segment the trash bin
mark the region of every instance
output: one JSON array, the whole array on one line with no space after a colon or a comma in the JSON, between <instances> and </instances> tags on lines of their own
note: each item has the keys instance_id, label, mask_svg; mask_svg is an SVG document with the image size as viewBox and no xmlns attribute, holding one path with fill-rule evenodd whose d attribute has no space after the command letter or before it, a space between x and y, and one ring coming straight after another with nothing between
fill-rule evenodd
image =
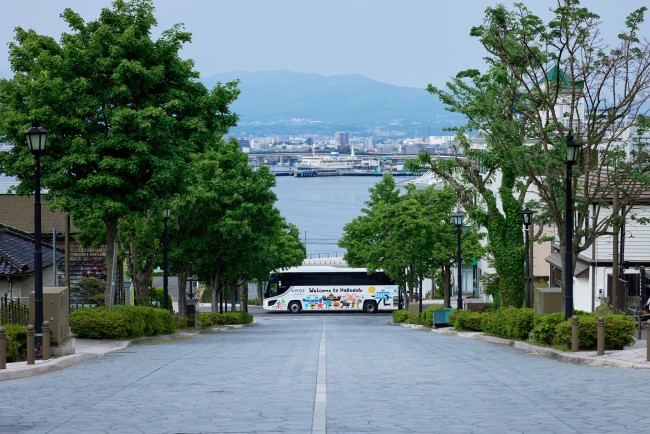
<instances>
[{"instance_id":1,"label":"trash bin","mask_svg":"<svg viewBox=\"0 0 650 434\"><path fill-rule=\"evenodd\" d=\"M437 309L433 310L433 322L432 326L435 328L439 325L449 325L449 317L453 310L451 309L445 308L443 309Z\"/></svg>"}]
</instances>

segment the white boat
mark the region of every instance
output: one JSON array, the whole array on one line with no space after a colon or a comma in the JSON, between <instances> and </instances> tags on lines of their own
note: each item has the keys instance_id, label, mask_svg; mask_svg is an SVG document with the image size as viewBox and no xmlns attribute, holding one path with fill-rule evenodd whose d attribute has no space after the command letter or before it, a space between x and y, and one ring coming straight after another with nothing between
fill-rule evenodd
<instances>
[{"instance_id":1,"label":"white boat","mask_svg":"<svg viewBox=\"0 0 650 434\"><path fill-rule=\"evenodd\" d=\"M294 167L294 177L328 176L339 175L352 172L356 169L360 168L362 164L362 159L356 156L351 146L351 155L340 155L338 151L333 151L328 155L318 155L312 152L312 155L302 157Z\"/></svg>"}]
</instances>

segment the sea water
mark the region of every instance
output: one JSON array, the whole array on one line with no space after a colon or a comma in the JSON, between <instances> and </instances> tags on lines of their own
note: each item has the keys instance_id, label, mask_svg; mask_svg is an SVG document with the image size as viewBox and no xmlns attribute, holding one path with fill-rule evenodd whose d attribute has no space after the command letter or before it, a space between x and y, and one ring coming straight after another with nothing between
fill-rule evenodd
<instances>
[{"instance_id":1,"label":"sea water","mask_svg":"<svg viewBox=\"0 0 650 434\"><path fill-rule=\"evenodd\" d=\"M306 243L308 258L343 256L346 251L336 245L342 236L344 225L362 214L362 210L369 199L369 188L381 181L381 176L331 176L304 178L298 178L290 176L277 176L277 186L273 189L277 196L276 206L286 220L299 228L301 240ZM403 179L397 178L397 183Z\"/></svg>"}]
</instances>

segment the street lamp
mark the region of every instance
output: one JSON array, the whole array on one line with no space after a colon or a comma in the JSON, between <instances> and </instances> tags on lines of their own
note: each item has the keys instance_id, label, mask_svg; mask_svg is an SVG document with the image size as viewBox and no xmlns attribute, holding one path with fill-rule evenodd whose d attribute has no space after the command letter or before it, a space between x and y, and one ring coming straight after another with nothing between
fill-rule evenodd
<instances>
[{"instance_id":1,"label":"street lamp","mask_svg":"<svg viewBox=\"0 0 650 434\"><path fill-rule=\"evenodd\" d=\"M168 302L168 220L171 213L171 209L164 209L163 212L164 225L163 246L164 259L163 282L163 307L165 310L169 309Z\"/></svg>"},{"instance_id":2,"label":"street lamp","mask_svg":"<svg viewBox=\"0 0 650 434\"><path fill-rule=\"evenodd\" d=\"M34 262L34 281L35 291L34 301L35 353L37 357L42 357L42 334L43 312L43 295L42 262L41 227L40 176L40 152L44 151L48 134L48 130L40 127L37 121L34 121L31 127L24 132L29 150L34 154L35 161L34 210L34 233L35 239Z\"/></svg>"},{"instance_id":3,"label":"street lamp","mask_svg":"<svg viewBox=\"0 0 650 434\"><path fill-rule=\"evenodd\" d=\"M564 275L565 321L573 316L573 278L572 274L573 260L572 244L573 230L573 208L572 187L573 185L572 168L578 159L581 144L575 142L572 135L566 135L567 152L566 157L566 202L565 207L566 211L565 228L565 254Z\"/></svg>"},{"instance_id":4,"label":"street lamp","mask_svg":"<svg viewBox=\"0 0 650 434\"><path fill-rule=\"evenodd\" d=\"M458 210L453 215L453 219L457 229L457 267L458 271L457 292L457 308L462 310L462 270L461 263L462 265L461 250L461 229L463 225L464 216L465 215Z\"/></svg>"},{"instance_id":5,"label":"street lamp","mask_svg":"<svg viewBox=\"0 0 650 434\"><path fill-rule=\"evenodd\" d=\"M188 289L188 293L187 295L189 299L193 299L194 298L193 287L193 281L194 283L193 275L192 266L193 268L193 263L191 260L189 267L189 272L187 280L189 288Z\"/></svg>"},{"instance_id":6,"label":"street lamp","mask_svg":"<svg viewBox=\"0 0 650 434\"><path fill-rule=\"evenodd\" d=\"M525 300L527 308L531 308L531 282L530 267L529 244L529 227L532 222L532 216L535 212L531 210L527 208L521 211L524 227L525 225L525 279L526 295L525 293L526 300Z\"/></svg>"}]
</instances>

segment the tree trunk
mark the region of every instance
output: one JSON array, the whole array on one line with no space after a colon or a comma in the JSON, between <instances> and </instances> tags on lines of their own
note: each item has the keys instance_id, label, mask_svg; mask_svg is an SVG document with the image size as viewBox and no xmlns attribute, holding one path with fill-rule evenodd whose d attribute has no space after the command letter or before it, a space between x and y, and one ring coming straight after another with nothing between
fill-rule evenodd
<instances>
[{"instance_id":1,"label":"tree trunk","mask_svg":"<svg viewBox=\"0 0 650 434\"><path fill-rule=\"evenodd\" d=\"M107 250L106 255L106 271L107 275L106 280L105 295L104 299L105 305L112 309L113 303L114 273L114 269L115 263L114 259L115 253L115 243L117 235L117 223L114 221L105 221Z\"/></svg>"},{"instance_id":2,"label":"tree trunk","mask_svg":"<svg viewBox=\"0 0 650 434\"><path fill-rule=\"evenodd\" d=\"M218 275L214 275L209 278L208 283L211 294L211 312L218 312L218 302L219 290L220 288Z\"/></svg>"},{"instance_id":3,"label":"tree trunk","mask_svg":"<svg viewBox=\"0 0 650 434\"><path fill-rule=\"evenodd\" d=\"M231 310L232 312L236 311L236 304L238 288L239 288L237 280L232 280L230 285L231 289Z\"/></svg>"},{"instance_id":4,"label":"tree trunk","mask_svg":"<svg viewBox=\"0 0 650 434\"><path fill-rule=\"evenodd\" d=\"M240 286L241 290L240 300L240 310L246 312L248 312L248 281L243 281Z\"/></svg>"},{"instance_id":5,"label":"tree trunk","mask_svg":"<svg viewBox=\"0 0 650 434\"><path fill-rule=\"evenodd\" d=\"M444 303L445 308L451 308L451 297L450 293L451 283L451 268L449 264L445 264L442 268L443 276L443 283Z\"/></svg>"},{"instance_id":6,"label":"tree trunk","mask_svg":"<svg viewBox=\"0 0 650 434\"><path fill-rule=\"evenodd\" d=\"M179 316L184 317L186 316L187 308L186 297L187 299L187 280L189 276L189 270L184 270L178 273L178 310Z\"/></svg>"}]
</instances>

